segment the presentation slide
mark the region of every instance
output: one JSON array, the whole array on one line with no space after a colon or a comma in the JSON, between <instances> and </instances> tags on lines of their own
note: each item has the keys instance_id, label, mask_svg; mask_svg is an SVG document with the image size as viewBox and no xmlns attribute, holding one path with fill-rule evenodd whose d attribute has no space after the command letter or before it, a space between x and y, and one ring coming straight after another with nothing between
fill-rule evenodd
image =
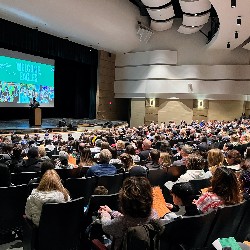
<instances>
[{"instance_id":1,"label":"presentation slide","mask_svg":"<svg viewBox=\"0 0 250 250\"><path fill-rule=\"evenodd\" d=\"M0 107L28 107L34 96L39 103L40 103L40 107L54 107L54 60L46 59L12 51L0 50Z\"/></svg>"}]
</instances>

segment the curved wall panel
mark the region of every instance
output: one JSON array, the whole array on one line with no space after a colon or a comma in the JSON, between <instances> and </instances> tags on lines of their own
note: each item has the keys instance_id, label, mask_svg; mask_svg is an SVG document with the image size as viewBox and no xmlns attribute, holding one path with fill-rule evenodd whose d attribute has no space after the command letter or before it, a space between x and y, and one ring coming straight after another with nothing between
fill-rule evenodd
<instances>
[{"instance_id":1,"label":"curved wall panel","mask_svg":"<svg viewBox=\"0 0 250 250\"><path fill-rule=\"evenodd\" d=\"M207 14L196 16L191 16L184 14L183 13L183 18L182 25L187 26L200 26L205 24L209 21L210 13L205 13Z\"/></svg>"},{"instance_id":2,"label":"curved wall panel","mask_svg":"<svg viewBox=\"0 0 250 250\"><path fill-rule=\"evenodd\" d=\"M192 34L197 32L204 26L202 25L198 27L190 27L182 25L181 25L177 31L180 33L185 34Z\"/></svg>"},{"instance_id":3,"label":"curved wall panel","mask_svg":"<svg viewBox=\"0 0 250 250\"><path fill-rule=\"evenodd\" d=\"M175 15L174 10L172 5L169 6L165 8L159 9L150 9L148 8L147 10L151 18L155 20L167 20L171 18Z\"/></svg>"},{"instance_id":4,"label":"curved wall panel","mask_svg":"<svg viewBox=\"0 0 250 250\"><path fill-rule=\"evenodd\" d=\"M156 64L167 65L176 65L177 63L177 51L163 50L155 50L153 51L137 52L121 54L117 54L116 57L115 66L118 67L136 66L145 65L152 65Z\"/></svg>"},{"instance_id":5,"label":"curved wall panel","mask_svg":"<svg viewBox=\"0 0 250 250\"><path fill-rule=\"evenodd\" d=\"M150 28L155 31L165 31L171 28L173 24L173 19L165 22L157 22L153 20L151 20Z\"/></svg>"},{"instance_id":6,"label":"curved wall panel","mask_svg":"<svg viewBox=\"0 0 250 250\"><path fill-rule=\"evenodd\" d=\"M152 65L148 66L139 66L133 67L115 68L115 80L131 80L164 79L193 79L216 80L234 79L237 80L250 80L250 65L182 65L178 66L162 65Z\"/></svg>"},{"instance_id":7,"label":"curved wall panel","mask_svg":"<svg viewBox=\"0 0 250 250\"><path fill-rule=\"evenodd\" d=\"M209 0L203 0L193 1L189 1L179 0L179 1L181 8L184 13L188 13L192 14L201 13L207 11L211 8L211 4Z\"/></svg>"},{"instance_id":8,"label":"curved wall panel","mask_svg":"<svg viewBox=\"0 0 250 250\"><path fill-rule=\"evenodd\" d=\"M152 0L154 1L150 0L141 0L141 1L145 6L150 7L156 7L163 6L171 2L171 0Z\"/></svg>"}]
</instances>

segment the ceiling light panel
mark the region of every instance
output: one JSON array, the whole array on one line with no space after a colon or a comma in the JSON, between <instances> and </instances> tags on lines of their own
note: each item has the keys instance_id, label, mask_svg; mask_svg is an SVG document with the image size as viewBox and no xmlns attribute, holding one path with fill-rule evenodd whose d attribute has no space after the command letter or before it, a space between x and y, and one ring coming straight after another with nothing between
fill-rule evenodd
<instances>
[{"instance_id":1,"label":"ceiling light panel","mask_svg":"<svg viewBox=\"0 0 250 250\"><path fill-rule=\"evenodd\" d=\"M171 28L173 24L173 19L165 22L159 22L152 20L151 19L151 23L150 28L155 31L165 31Z\"/></svg>"},{"instance_id":2,"label":"ceiling light panel","mask_svg":"<svg viewBox=\"0 0 250 250\"><path fill-rule=\"evenodd\" d=\"M211 8L211 4L209 0L190 1L188 1L180 0L179 2L182 10L184 13L188 13L192 14L201 13L207 11Z\"/></svg>"},{"instance_id":3,"label":"ceiling light panel","mask_svg":"<svg viewBox=\"0 0 250 250\"><path fill-rule=\"evenodd\" d=\"M159 9L151 9L149 8L147 9L149 14L151 18L151 19L158 20L167 20L175 16L174 10L172 5L169 6L165 8Z\"/></svg>"},{"instance_id":4,"label":"ceiling light panel","mask_svg":"<svg viewBox=\"0 0 250 250\"><path fill-rule=\"evenodd\" d=\"M210 13L205 13L207 14L196 16L191 16L183 14L183 20L182 24L185 26L200 26L205 24L209 21Z\"/></svg>"},{"instance_id":5,"label":"ceiling light panel","mask_svg":"<svg viewBox=\"0 0 250 250\"><path fill-rule=\"evenodd\" d=\"M152 0L154 1L150 0L141 0L141 1L145 6L150 7L156 7L163 6L171 2L171 0Z\"/></svg>"}]
</instances>

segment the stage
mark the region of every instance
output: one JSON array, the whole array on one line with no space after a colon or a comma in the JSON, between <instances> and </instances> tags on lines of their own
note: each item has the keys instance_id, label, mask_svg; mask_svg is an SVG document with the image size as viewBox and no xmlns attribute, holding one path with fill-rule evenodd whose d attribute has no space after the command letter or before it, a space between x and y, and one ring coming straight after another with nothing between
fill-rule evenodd
<instances>
[{"instance_id":1,"label":"stage","mask_svg":"<svg viewBox=\"0 0 250 250\"><path fill-rule=\"evenodd\" d=\"M43 118L41 126L36 126L30 127L28 119L13 120L5 121L0 121L0 134L6 134L13 133L13 132L22 134L31 133L42 133L47 131L52 132L57 132L76 131L81 132L87 129L91 129L92 130L96 129L110 128L113 126L120 126L128 124L126 121L111 121L107 120L89 119L58 118Z\"/></svg>"}]
</instances>

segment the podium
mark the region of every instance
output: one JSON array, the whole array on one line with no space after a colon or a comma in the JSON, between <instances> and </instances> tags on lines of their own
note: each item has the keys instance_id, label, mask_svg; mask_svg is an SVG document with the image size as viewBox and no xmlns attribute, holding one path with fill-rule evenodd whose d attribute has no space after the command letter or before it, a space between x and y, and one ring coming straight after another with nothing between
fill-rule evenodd
<instances>
[{"instance_id":1,"label":"podium","mask_svg":"<svg viewBox=\"0 0 250 250\"><path fill-rule=\"evenodd\" d=\"M30 126L41 126L42 122L42 117L41 108L30 108L29 123Z\"/></svg>"}]
</instances>

